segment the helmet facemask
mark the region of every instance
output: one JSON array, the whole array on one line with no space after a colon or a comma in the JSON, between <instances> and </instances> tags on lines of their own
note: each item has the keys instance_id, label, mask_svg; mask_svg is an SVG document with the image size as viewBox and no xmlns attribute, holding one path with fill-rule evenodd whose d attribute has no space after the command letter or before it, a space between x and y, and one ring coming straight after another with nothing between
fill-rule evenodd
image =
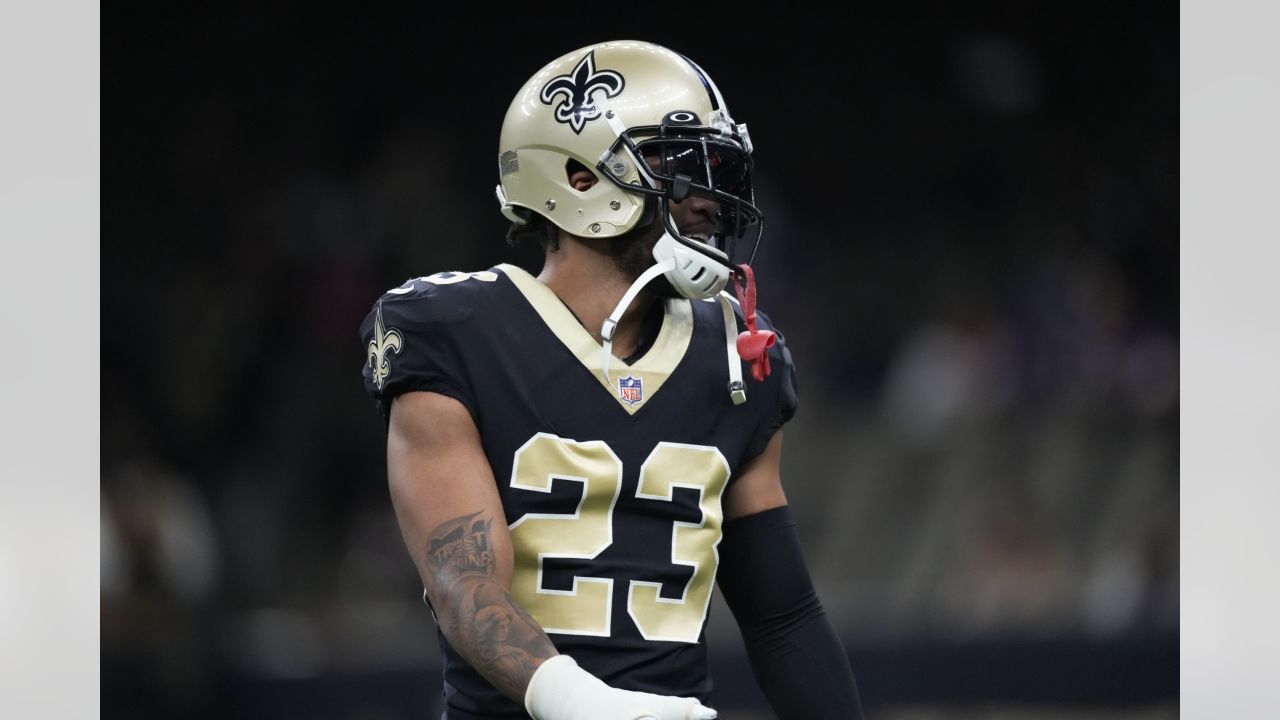
<instances>
[{"instance_id":1,"label":"helmet facemask","mask_svg":"<svg viewBox=\"0 0 1280 720\"><path fill-rule=\"evenodd\" d=\"M673 112L659 125L634 127L621 132L610 150L603 154L597 165L604 177L624 191L649 195L672 243L680 245L680 256L692 251L702 258L691 271L696 275L700 269L712 270L705 261L718 266L712 271L722 279L709 287L703 278L690 276L680 283L679 271L671 279L682 295L694 298L710 297L722 290L730 274L738 271L734 262L738 241L750 237L751 250L746 262L752 262L763 232L763 215L755 204L751 181L752 161L746 127L723 120L716 126L699 125L692 112ZM668 202L680 203L693 196L709 199L719 206L714 231L706 241L683 234L672 217ZM620 156L628 158L638 170L639 180L626 183L619 176L627 164L617 162ZM654 256L660 261L665 258L657 246Z\"/></svg>"}]
</instances>

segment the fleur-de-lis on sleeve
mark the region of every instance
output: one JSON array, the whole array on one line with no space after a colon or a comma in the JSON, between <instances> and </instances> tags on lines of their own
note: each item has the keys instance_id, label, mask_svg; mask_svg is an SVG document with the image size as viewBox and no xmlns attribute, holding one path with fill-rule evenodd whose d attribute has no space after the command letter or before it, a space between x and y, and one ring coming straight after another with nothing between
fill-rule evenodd
<instances>
[{"instance_id":1,"label":"fleur-de-lis on sleeve","mask_svg":"<svg viewBox=\"0 0 1280 720\"><path fill-rule=\"evenodd\" d=\"M599 117L601 113L592 96L603 90L607 98L616 97L622 90L625 83L622 74L609 70L596 71L593 50L577 64L571 73L553 78L541 89L540 98L543 103L551 106L559 95L561 99L555 110L555 117L558 122L567 124L579 135L586 123Z\"/></svg>"},{"instance_id":2,"label":"fleur-de-lis on sleeve","mask_svg":"<svg viewBox=\"0 0 1280 720\"><path fill-rule=\"evenodd\" d=\"M400 333L396 328L385 329L381 309L381 302L377 308L373 337L368 346L368 361L374 383L380 391L391 371L390 364L390 356L397 354L401 350L403 341Z\"/></svg>"}]
</instances>

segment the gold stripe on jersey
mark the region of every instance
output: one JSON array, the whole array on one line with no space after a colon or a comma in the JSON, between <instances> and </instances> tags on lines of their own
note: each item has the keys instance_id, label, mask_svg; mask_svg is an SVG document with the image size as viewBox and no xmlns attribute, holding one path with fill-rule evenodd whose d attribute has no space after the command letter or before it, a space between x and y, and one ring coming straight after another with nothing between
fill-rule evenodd
<instances>
[{"instance_id":1,"label":"gold stripe on jersey","mask_svg":"<svg viewBox=\"0 0 1280 720\"><path fill-rule=\"evenodd\" d=\"M691 341L693 322L692 307L687 299L666 299L662 327L652 347L633 366L615 357L610 364L610 381L605 381L602 365L602 345L594 339L553 291L521 268L506 263L498 266L510 279L555 335L593 375L605 390L630 414L637 412L657 393L682 359ZM627 376L640 379L642 383L642 398L633 404L623 400L618 381Z\"/></svg>"}]
</instances>

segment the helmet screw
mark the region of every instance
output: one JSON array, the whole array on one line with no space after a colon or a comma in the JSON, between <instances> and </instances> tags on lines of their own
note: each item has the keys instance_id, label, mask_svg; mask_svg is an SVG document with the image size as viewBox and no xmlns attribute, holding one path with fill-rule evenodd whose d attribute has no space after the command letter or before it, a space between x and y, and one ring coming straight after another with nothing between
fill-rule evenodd
<instances>
[{"instance_id":1,"label":"helmet screw","mask_svg":"<svg viewBox=\"0 0 1280 720\"><path fill-rule=\"evenodd\" d=\"M591 232L595 233L599 233L601 229L601 225L598 223L593 223L590 227Z\"/></svg>"},{"instance_id":2,"label":"helmet screw","mask_svg":"<svg viewBox=\"0 0 1280 720\"><path fill-rule=\"evenodd\" d=\"M547 210L554 210L556 206L556 203L554 199L549 199L545 202L545 206Z\"/></svg>"},{"instance_id":3,"label":"helmet screw","mask_svg":"<svg viewBox=\"0 0 1280 720\"><path fill-rule=\"evenodd\" d=\"M611 200L609 205L612 210L619 210L621 205L620 202L616 200Z\"/></svg>"},{"instance_id":4,"label":"helmet screw","mask_svg":"<svg viewBox=\"0 0 1280 720\"><path fill-rule=\"evenodd\" d=\"M615 114L613 110L607 110L605 114L606 119L611 119L615 117Z\"/></svg>"},{"instance_id":5,"label":"helmet screw","mask_svg":"<svg viewBox=\"0 0 1280 720\"><path fill-rule=\"evenodd\" d=\"M620 177L624 175L627 169L625 164L620 161L616 161L610 165L611 172L616 176Z\"/></svg>"}]
</instances>

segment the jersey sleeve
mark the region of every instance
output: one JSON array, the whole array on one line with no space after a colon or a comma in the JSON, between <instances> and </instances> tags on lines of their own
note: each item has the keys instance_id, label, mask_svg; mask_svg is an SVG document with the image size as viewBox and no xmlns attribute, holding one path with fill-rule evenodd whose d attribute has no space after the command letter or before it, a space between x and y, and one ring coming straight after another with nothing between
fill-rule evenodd
<instances>
[{"instance_id":1,"label":"jersey sleeve","mask_svg":"<svg viewBox=\"0 0 1280 720\"><path fill-rule=\"evenodd\" d=\"M764 406L760 412L761 420L757 425L743 456L743 464L754 458L764 450L774 433L793 417L798 407L798 387L795 368L791 353L782 334L764 313L757 311L758 326L776 333L776 342L769 352L771 372L762 384L755 382L750 376L749 368L745 368L748 397L755 391L764 399Z\"/></svg>"},{"instance_id":2,"label":"jersey sleeve","mask_svg":"<svg viewBox=\"0 0 1280 720\"><path fill-rule=\"evenodd\" d=\"M390 405L396 396L411 391L432 391L457 399L476 417L475 397L463 357L463 322L470 314L473 299L463 289L433 284L417 278L383 295L374 305L359 328L364 351L363 380L365 389L376 402L385 421L389 422Z\"/></svg>"}]
</instances>

